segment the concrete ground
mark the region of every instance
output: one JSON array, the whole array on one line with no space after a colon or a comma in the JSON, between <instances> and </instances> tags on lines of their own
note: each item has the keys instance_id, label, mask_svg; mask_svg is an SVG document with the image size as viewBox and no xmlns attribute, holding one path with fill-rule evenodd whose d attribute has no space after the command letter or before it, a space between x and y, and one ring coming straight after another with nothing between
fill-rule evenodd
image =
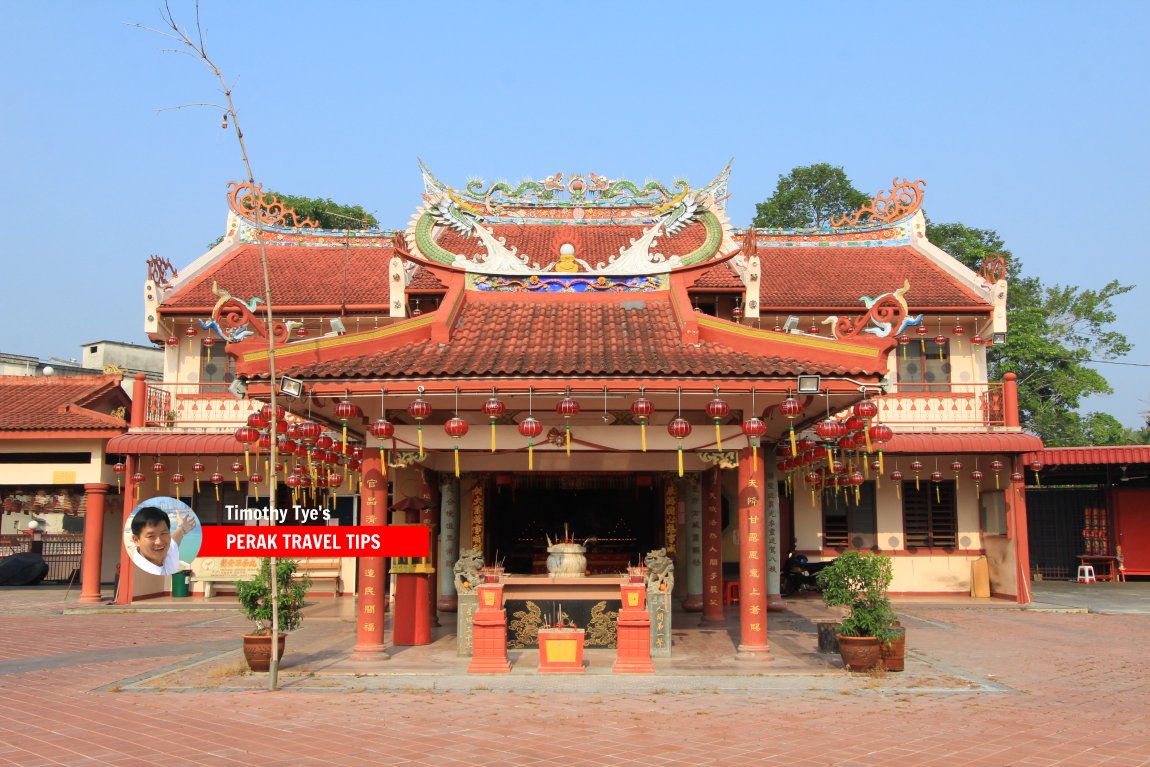
<instances>
[{"instance_id":1,"label":"concrete ground","mask_svg":"<svg viewBox=\"0 0 1150 767\"><path fill-rule=\"evenodd\" d=\"M154 600L129 613L105 606L81 610L62 588L0 589L0 761L0 765L458 765L788 765L1150 765L1150 686L1141 652L1150 623L1150 584L1035 583L1036 608L1023 610L1001 601L899 599L895 606L908 630L908 666L904 673L849 674L832 658L816 653L814 621L831 617L817 599L799 599L769 619L772 660L763 664L733 660L735 622L719 629L700 629L697 614L674 615L675 658L658 661L655 677L610 675L611 651L589 651L587 675L536 675L537 653L513 653L512 675L468 676L445 625L429 647L391 648L389 661L355 662L345 659L354 634L350 599L319 598L308 609L302 629L289 637L279 692L266 692L267 676L244 673L238 637L246 626L231 600Z\"/></svg>"}]
</instances>

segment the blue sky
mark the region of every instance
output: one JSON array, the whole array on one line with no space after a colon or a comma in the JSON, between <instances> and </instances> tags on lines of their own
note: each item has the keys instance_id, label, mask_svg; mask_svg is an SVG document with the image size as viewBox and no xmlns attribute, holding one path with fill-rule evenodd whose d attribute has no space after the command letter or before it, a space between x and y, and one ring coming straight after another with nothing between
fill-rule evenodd
<instances>
[{"instance_id":1,"label":"blue sky","mask_svg":"<svg viewBox=\"0 0 1150 767\"><path fill-rule=\"evenodd\" d=\"M444 181L540 178L558 171L705 183L733 156L729 211L735 225L745 225L783 172L814 161L843 165L857 188L877 193L896 176L927 179L926 209L933 219L998 230L1026 270L1045 281L1097 289L1114 277L1140 286L1116 302L1120 329L1136 346L1126 362L1150 364L1150 331L1140 317L1150 297L1146 239L1138 235L1149 207L1150 4L1141 2L785 3L506 3L202 2L208 49L232 82L256 177L274 189L362 204L386 226L404 227L420 200L419 157ZM9 222L1 249L9 319L0 330L0 350L44 357L78 357L81 343L105 338L143 343L141 290L150 253L186 265L224 230L226 182L244 174L233 133L220 130L218 113L201 109L156 112L163 107L221 99L211 73L189 58L165 53L166 41L128 24L159 24L158 0L108 2L10 1L4 4L6 43L0 50L0 134L6 162L0 202ZM1086 403L1134 427L1150 403L1147 367L1102 365L1117 394ZM193 21L193 3L171 0L178 19Z\"/></svg>"}]
</instances>

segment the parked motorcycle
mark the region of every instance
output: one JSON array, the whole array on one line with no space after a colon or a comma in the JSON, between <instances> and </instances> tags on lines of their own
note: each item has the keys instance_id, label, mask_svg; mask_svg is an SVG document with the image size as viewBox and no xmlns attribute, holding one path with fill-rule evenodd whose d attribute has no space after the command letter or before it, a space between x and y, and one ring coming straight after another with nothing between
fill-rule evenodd
<instances>
[{"instance_id":1,"label":"parked motorcycle","mask_svg":"<svg viewBox=\"0 0 1150 767\"><path fill-rule=\"evenodd\" d=\"M834 559L821 562L811 563L805 555L792 553L785 563L780 581L780 592L783 597L791 596L802 591L821 592L816 579L817 573L834 562Z\"/></svg>"}]
</instances>

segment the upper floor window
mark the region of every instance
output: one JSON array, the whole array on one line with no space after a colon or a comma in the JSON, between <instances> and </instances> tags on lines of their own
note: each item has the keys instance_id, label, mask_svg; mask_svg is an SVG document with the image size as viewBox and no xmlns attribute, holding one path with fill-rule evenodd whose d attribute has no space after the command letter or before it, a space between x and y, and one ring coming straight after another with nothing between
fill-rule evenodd
<instances>
[{"instance_id":1,"label":"upper floor window","mask_svg":"<svg viewBox=\"0 0 1150 767\"><path fill-rule=\"evenodd\" d=\"M866 481L859 489L857 500L853 488L823 493L823 545L828 548L841 548L870 549L876 547L876 532L875 487L873 481Z\"/></svg>"},{"instance_id":2,"label":"upper floor window","mask_svg":"<svg viewBox=\"0 0 1150 767\"><path fill-rule=\"evenodd\" d=\"M917 488L913 482L904 482L902 488L904 519L905 548L925 547L930 548L955 548L957 544L957 524L956 487L953 481L932 482L922 480Z\"/></svg>"},{"instance_id":3,"label":"upper floor window","mask_svg":"<svg viewBox=\"0 0 1150 767\"><path fill-rule=\"evenodd\" d=\"M211 347L201 345L200 366L200 376L201 390L206 392L213 391L226 391L228 385L235 379L234 359L225 353L222 343L217 343Z\"/></svg>"},{"instance_id":4,"label":"upper floor window","mask_svg":"<svg viewBox=\"0 0 1150 767\"><path fill-rule=\"evenodd\" d=\"M951 362L949 356L949 342L940 344L932 340L912 338L909 344L904 345L896 352L899 391L949 391L951 378Z\"/></svg>"}]
</instances>

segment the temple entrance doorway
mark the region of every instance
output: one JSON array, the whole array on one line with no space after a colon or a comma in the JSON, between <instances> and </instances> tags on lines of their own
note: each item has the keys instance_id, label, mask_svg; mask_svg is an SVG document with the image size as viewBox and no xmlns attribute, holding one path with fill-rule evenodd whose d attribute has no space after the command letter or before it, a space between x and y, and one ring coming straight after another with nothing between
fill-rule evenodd
<instances>
[{"instance_id":1,"label":"temple entrance doorway","mask_svg":"<svg viewBox=\"0 0 1150 767\"><path fill-rule=\"evenodd\" d=\"M546 574L547 537L556 543L566 536L582 544L587 539L587 568L590 573L623 573L628 564L638 564L646 553L662 546L665 534L661 503L662 489L658 480L646 474L501 474L494 477L486 527L485 562L502 561L507 573Z\"/></svg>"}]
</instances>

